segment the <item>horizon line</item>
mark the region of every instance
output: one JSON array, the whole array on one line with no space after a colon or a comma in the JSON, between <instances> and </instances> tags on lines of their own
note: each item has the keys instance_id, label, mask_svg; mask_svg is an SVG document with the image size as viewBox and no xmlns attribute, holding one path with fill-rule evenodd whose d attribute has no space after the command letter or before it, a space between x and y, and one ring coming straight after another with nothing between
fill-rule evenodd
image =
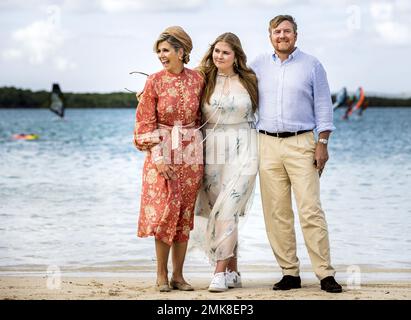
<instances>
[{"instance_id":1,"label":"horizon line","mask_svg":"<svg viewBox=\"0 0 411 320\"><path fill-rule=\"evenodd\" d=\"M411 92L408 93L404 92L392 93L388 93L373 91L368 91L364 88L366 96L370 97L387 98L392 98L411 99ZM126 93L131 94L123 88L119 88L119 91L68 91L62 89L63 93L84 94L105 94L122 93ZM13 85L1 85L0 89L7 88L13 88L19 90L28 90L34 92L38 92L43 91L50 92L50 89L39 89L35 90L31 88L17 87ZM335 95L342 89L335 91L331 91L331 95ZM346 90L350 94L354 94L356 90Z\"/></svg>"}]
</instances>

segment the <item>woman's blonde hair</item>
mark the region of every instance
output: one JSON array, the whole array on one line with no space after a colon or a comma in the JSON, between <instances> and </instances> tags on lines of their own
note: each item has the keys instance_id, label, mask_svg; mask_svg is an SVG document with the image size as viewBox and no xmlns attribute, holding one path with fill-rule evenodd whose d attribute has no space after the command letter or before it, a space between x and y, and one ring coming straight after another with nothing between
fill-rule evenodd
<instances>
[{"instance_id":1,"label":"woman's blonde hair","mask_svg":"<svg viewBox=\"0 0 411 320\"><path fill-rule=\"evenodd\" d=\"M190 60L190 54L193 48L192 41L189 35L185 32L183 28L179 26L172 26L167 28L160 34L158 38L155 42L153 48L154 52L157 52L158 47L161 42L166 41L173 47L176 52L181 48L183 51L183 63L187 64Z\"/></svg>"},{"instance_id":2,"label":"woman's blonde hair","mask_svg":"<svg viewBox=\"0 0 411 320\"><path fill-rule=\"evenodd\" d=\"M257 110L258 104L258 95L257 78L253 70L246 66L247 58L243 50L240 39L234 34L230 32L227 32L217 37L215 41L210 46L210 47L204 56L198 68L205 80L206 84L202 98L202 103L210 103L210 98L214 91L215 87L218 70L213 61L213 52L215 47L218 42L224 42L228 44L234 52L235 57L234 72L239 75L240 81L249 94L251 99L253 111Z\"/></svg>"}]
</instances>

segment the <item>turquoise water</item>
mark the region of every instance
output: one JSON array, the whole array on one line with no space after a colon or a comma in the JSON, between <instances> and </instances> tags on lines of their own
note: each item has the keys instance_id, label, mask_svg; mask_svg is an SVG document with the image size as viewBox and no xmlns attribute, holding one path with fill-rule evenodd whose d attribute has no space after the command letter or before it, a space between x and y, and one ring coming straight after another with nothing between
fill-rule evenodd
<instances>
[{"instance_id":1,"label":"turquoise water","mask_svg":"<svg viewBox=\"0 0 411 320\"><path fill-rule=\"evenodd\" d=\"M67 110L66 119L60 120L48 110L12 110L0 109L0 268L32 268L38 266L57 265L63 267L100 267L154 265L153 238L140 239L135 236L139 207L143 154L135 150L132 141L134 109L99 109ZM411 269L411 125L411 108L371 108L366 111L363 118L346 121L340 120L342 110L337 110L335 117L336 130L330 141L330 160L322 178L322 203L328 220L333 264L338 266L363 265L379 268ZM277 266L265 233L258 187L246 225L240 229L240 264ZM302 266L310 264L299 227L297 226L298 253ZM39 134L40 139L36 141L12 141L11 135L21 132ZM187 265L202 265L206 259L198 252L188 252Z\"/></svg>"}]
</instances>

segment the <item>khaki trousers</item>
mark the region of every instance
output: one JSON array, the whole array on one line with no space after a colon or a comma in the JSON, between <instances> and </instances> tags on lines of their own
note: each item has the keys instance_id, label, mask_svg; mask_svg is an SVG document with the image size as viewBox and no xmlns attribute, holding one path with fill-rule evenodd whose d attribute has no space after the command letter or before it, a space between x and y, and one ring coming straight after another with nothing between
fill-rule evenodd
<instances>
[{"instance_id":1,"label":"khaki trousers","mask_svg":"<svg viewBox=\"0 0 411 320\"><path fill-rule=\"evenodd\" d=\"M320 186L318 172L313 164L316 143L313 132L310 132L287 138L278 138L259 133L259 147L260 159L259 169L261 193L266 230L271 246L278 263L282 269L283 275L299 276L299 262L296 252L296 243L294 225L294 214L292 209L291 190L294 194L299 214L299 218L305 242L315 274L320 280L328 276L335 276L335 271L331 265L328 233L326 219L320 203Z\"/></svg>"}]
</instances>

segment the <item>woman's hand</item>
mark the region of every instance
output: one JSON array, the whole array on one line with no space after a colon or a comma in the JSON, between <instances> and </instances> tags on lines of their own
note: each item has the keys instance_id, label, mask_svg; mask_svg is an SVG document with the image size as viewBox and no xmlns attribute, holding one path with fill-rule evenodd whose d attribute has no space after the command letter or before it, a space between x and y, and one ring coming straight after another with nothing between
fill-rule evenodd
<instances>
[{"instance_id":1,"label":"woman's hand","mask_svg":"<svg viewBox=\"0 0 411 320\"><path fill-rule=\"evenodd\" d=\"M171 165L165 164L163 160L160 160L155 162L156 168L160 175L162 175L165 179L170 180L168 179L173 179L173 180L177 178L177 176L175 172L173 167Z\"/></svg>"},{"instance_id":2,"label":"woman's hand","mask_svg":"<svg viewBox=\"0 0 411 320\"><path fill-rule=\"evenodd\" d=\"M136 141L135 143L137 147L140 151L145 151L149 150L160 143L162 141L161 140L158 136L153 134L148 134L150 135L145 134L145 136L141 137L140 136L136 139L134 140Z\"/></svg>"}]
</instances>

